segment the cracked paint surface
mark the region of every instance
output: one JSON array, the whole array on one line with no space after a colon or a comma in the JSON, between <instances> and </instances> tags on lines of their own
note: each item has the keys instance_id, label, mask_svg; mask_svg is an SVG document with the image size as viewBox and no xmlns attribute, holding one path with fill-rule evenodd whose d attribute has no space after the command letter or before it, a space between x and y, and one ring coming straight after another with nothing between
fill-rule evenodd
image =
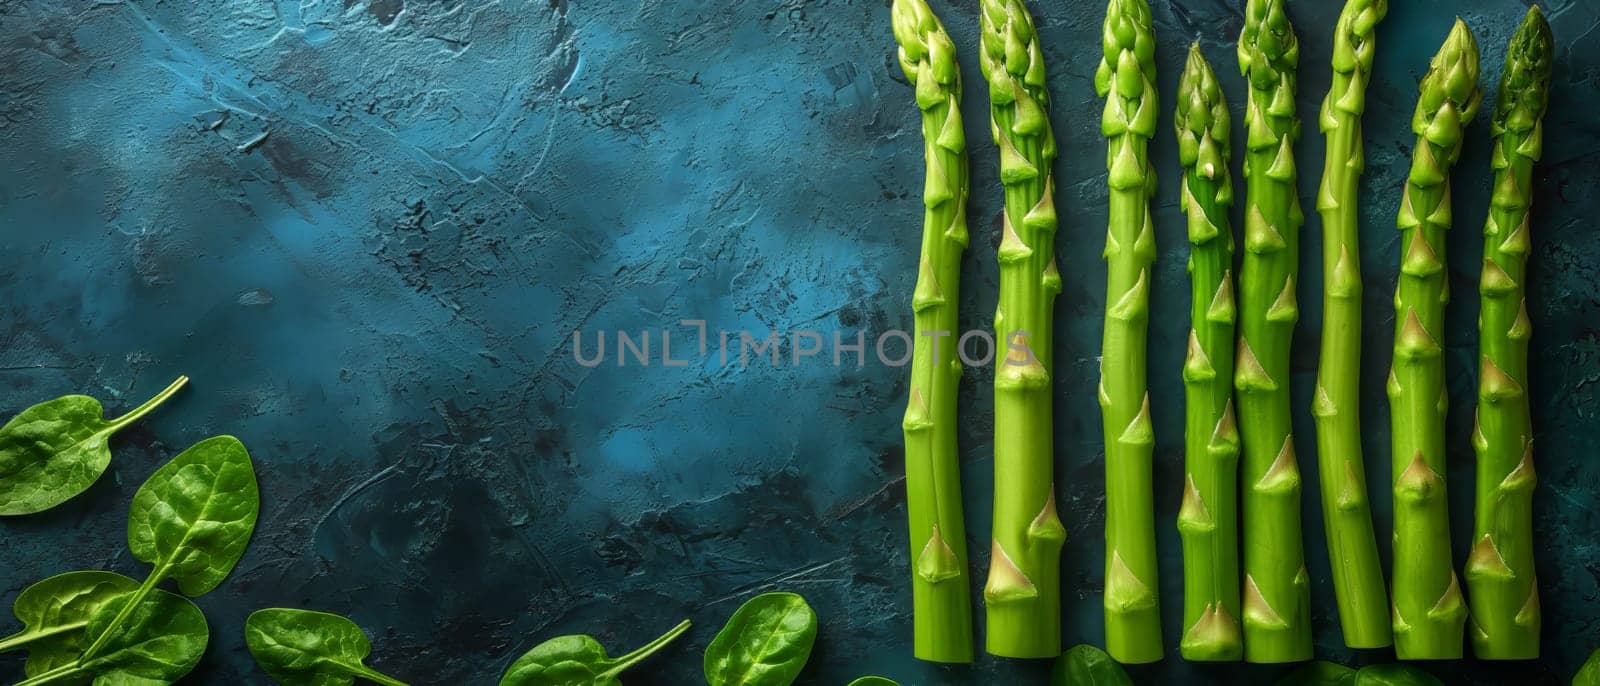
<instances>
[{"instance_id":1,"label":"cracked paint surface","mask_svg":"<svg viewBox=\"0 0 1600 686\"><path fill-rule=\"evenodd\" d=\"M1048 666L984 658L976 667L936 667L911 660L900 426L905 372L876 362L830 366L831 332L908 328L921 219L922 160L912 93L893 64L887 6L875 0L757 0L720 3L419 0L11 0L0 11L0 415L66 392L94 393L116 414L186 373L194 382L164 408L114 439L111 471L85 495L45 515L0 521L0 590L6 602L34 579L80 567L144 573L124 551L125 510L134 489L164 459L209 434L234 433L253 451L265 500L258 535L226 584L199 600L212 626L212 648L188 683L266 683L242 646L242 619L259 606L302 606L350 615L374 638L373 666L416 683L490 682L526 648L557 633L590 632L619 654L691 616L692 633L629 675L629 684L694 684L703 647L743 597L774 588L807 595L823 623L804 683L835 684L875 672L912 684L1035 683ZM1570 679L1600 628L1600 464L1589 458L1600 435L1600 255L1591 225L1600 128L1595 121L1600 6L1560 0L1547 5L1559 47L1544 163L1537 168L1530 286L1540 581L1546 603L1545 658L1536 666L1428 665L1450 682ZM1103 477L1095 386L1103 304L1104 153L1093 81L1101 6L1057 3L1034 7L1049 64L1061 218L1056 397L1059 506L1069 539L1063 557L1064 641L1101 643ZM1381 29L1366 124L1364 431L1369 480L1387 474L1387 409L1381 394L1389 357L1399 232L1392 228L1409 151L1416 81L1457 13L1479 33L1487 88L1497 80L1505 41L1527 4L1519 0L1396 2ZM1182 563L1175 523L1183 489L1181 381L1188 290L1175 143L1163 132L1150 148L1164 181L1156 197L1151 370L1163 611L1170 659L1131 670L1138 681L1273 678L1285 667L1194 667L1177 660ZM1452 532L1460 566L1470 548L1476 287L1489 175L1487 116L1472 126L1457 173L1446 346ZM572 359L572 331L673 329L675 359L695 348L678 319L704 319L713 330L822 330L830 346L802 364L721 365L713 352L683 367L581 366ZM968 87L964 108L974 163L963 328L986 327L994 308L1000 197L977 63L975 5L936 3L957 42ZM1240 122L1245 97L1232 63L1239 2L1155 0L1164 132L1188 40L1200 37ZM991 378L975 371L963 383L961 443L975 586L989 551ZM1306 225L1293 370L1297 451L1309 465L1321 276L1315 213ZM1322 168L1313 117L1326 84L1335 3L1298 3L1291 10L1302 40L1300 169ZM1305 484L1303 512L1319 656L1351 661L1339 638L1314 483ZM1389 497L1375 489L1379 536L1390 528ZM1311 208L1318 174L1301 174L1301 202ZM0 673L20 673L20 658L6 655Z\"/></svg>"}]
</instances>

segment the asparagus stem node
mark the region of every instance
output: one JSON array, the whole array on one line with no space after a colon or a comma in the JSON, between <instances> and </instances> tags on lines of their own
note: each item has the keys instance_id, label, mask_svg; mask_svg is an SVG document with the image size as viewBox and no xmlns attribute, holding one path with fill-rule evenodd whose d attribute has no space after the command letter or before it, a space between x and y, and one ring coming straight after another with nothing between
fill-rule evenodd
<instances>
[{"instance_id":1,"label":"asparagus stem node","mask_svg":"<svg viewBox=\"0 0 1600 686\"><path fill-rule=\"evenodd\" d=\"M1531 7L1509 43L1491 130L1494 140L1494 185L1484 233L1484 263L1481 275L1479 333L1481 365L1476 426L1473 441L1477 456L1474 544L1464 571L1469 592L1471 639L1474 654L1481 659L1534 659L1539 656L1540 610L1533 555L1532 494L1535 485L1528 389L1528 344L1531 333L1524 288L1529 250L1529 211L1532 201L1532 168L1542 152L1542 120L1547 108L1553 49L1550 27L1537 7Z\"/></svg>"},{"instance_id":2,"label":"asparagus stem node","mask_svg":"<svg viewBox=\"0 0 1600 686\"><path fill-rule=\"evenodd\" d=\"M1149 163L1147 145L1156 132L1158 106L1154 59L1155 39L1147 0L1110 0L1104 17L1103 56L1095 77L1096 92L1106 100L1100 128L1107 139L1109 218L1104 255L1108 270L1099 396L1104 432L1106 487L1106 544L1104 582L1104 615L1107 652L1120 663L1144 663L1160 660L1163 653L1160 625L1152 479L1154 439L1147 386L1147 336L1151 271L1156 252L1149 203L1157 178Z\"/></svg>"},{"instance_id":3,"label":"asparagus stem node","mask_svg":"<svg viewBox=\"0 0 1600 686\"><path fill-rule=\"evenodd\" d=\"M1447 404L1441 344L1447 288L1445 273L1445 235L1451 221L1449 170L1459 156L1463 129L1479 109L1478 46L1469 28L1458 18L1422 80L1413 125L1417 140L1396 223L1402 233L1400 269L1395 298L1396 316L1393 363L1388 383L1391 417L1394 509L1392 626L1398 659L1455 659L1461 657L1466 608L1452 561L1445 476L1444 422Z\"/></svg>"},{"instance_id":4,"label":"asparagus stem node","mask_svg":"<svg viewBox=\"0 0 1600 686\"><path fill-rule=\"evenodd\" d=\"M1326 138L1326 159L1316 207L1322 219L1323 319L1317 381L1312 410L1317 429L1317 453L1323 517L1335 595L1345 644L1357 648L1380 648L1392 642L1387 593L1370 508L1361 443L1360 410L1360 381L1362 290L1359 244L1359 180L1364 167L1362 117L1375 49L1374 31L1387 12L1388 0L1347 0L1334 30L1333 79L1321 107L1319 125Z\"/></svg>"},{"instance_id":5,"label":"asparagus stem node","mask_svg":"<svg viewBox=\"0 0 1600 686\"><path fill-rule=\"evenodd\" d=\"M1053 199L1052 164L1058 152L1047 114L1048 101L1042 48L1031 17L1020 0L981 0L981 66L989 86L991 132L1000 151L1000 176L1006 193L998 255L1000 266L999 301L995 317L996 336L1004 342L1006 353L996 360L994 434L995 487L993 537L989 574L984 593L987 618L987 651L1000 657L1053 658L1060 654L1060 552L1066 536L1056 511L1053 472L1052 380L1053 368L1053 303L1062 286L1053 248L1057 221Z\"/></svg>"},{"instance_id":6,"label":"asparagus stem node","mask_svg":"<svg viewBox=\"0 0 1600 686\"><path fill-rule=\"evenodd\" d=\"M1184 561L1184 628L1179 653L1190 661L1238 661L1243 655L1238 557L1238 478L1239 438L1234 417L1232 385L1236 314L1231 271L1234 242L1228 212L1234 198L1229 170L1231 117L1216 77L1197 43L1192 44L1178 90L1175 127L1183 173L1179 204L1187 216L1187 234L1192 245L1188 265L1191 281L1191 329L1183 373L1185 388L1185 488L1178 518Z\"/></svg>"},{"instance_id":7,"label":"asparagus stem node","mask_svg":"<svg viewBox=\"0 0 1600 686\"><path fill-rule=\"evenodd\" d=\"M1247 185L1243 255L1239 283L1239 335L1234 378L1238 422L1242 443L1241 463L1244 585L1242 602L1245 660L1257 663L1278 663L1312 659L1309 577L1304 562L1300 512L1301 479L1295 456L1289 405L1290 344L1298 312L1295 293L1299 231L1304 219L1296 192L1293 144L1299 129L1294 103L1299 48L1282 0L1248 0L1237 52L1241 71L1248 81L1245 171Z\"/></svg>"}]
</instances>

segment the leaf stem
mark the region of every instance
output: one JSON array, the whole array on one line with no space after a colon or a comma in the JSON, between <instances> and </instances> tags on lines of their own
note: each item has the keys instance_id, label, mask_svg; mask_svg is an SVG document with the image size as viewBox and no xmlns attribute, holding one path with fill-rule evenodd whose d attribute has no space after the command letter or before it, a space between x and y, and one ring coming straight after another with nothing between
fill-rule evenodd
<instances>
[{"instance_id":1,"label":"leaf stem","mask_svg":"<svg viewBox=\"0 0 1600 686\"><path fill-rule=\"evenodd\" d=\"M12 651L40 639L84 628L87 624L86 620L64 624L47 629L34 631L26 630L0 639L0 653Z\"/></svg>"},{"instance_id":2,"label":"leaf stem","mask_svg":"<svg viewBox=\"0 0 1600 686\"><path fill-rule=\"evenodd\" d=\"M170 568L163 565L155 568L136 590L129 594L128 599L106 627L80 655L73 664L80 667L92 659L117 632L133 612L165 576Z\"/></svg>"},{"instance_id":3,"label":"leaf stem","mask_svg":"<svg viewBox=\"0 0 1600 686\"><path fill-rule=\"evenodd\" d=\"M408 686L407 684L368 667L364 665L359 665L354 668L355 675L370 681L387 686Z\"/></svg>"},{"instance_id":4,"label":"leaf stem","mask_svg":"<svg viewBox=\"0 0 1600 686\"><path fill-rule=\"evenodd\" d=\"M631 652L617 658L614 666L606 672L613 676L622 672L633 665L647 658L687 631L691 625L690 620L686 619L659 637Z\"/></svg>"},{"instance_id":5,"label":"leaf stem","mask_svg":"<svg viewBox=\"0 0 1600 686\"><path fill-rule=\"evenodd\" d=\"M81 670L81 666L75 662L54 668L19 682L14 686L38 686L50 683L75 674Z\"/></svg>"},{"instance_id":6,"label":"leaf stem","mask_svg":"<svg viewBox=\"0 0 1600 686\"><path fill-rule=\"evenodd\" d=\"M25 630L0 639L0 653L10 652L40 637L29 630Z\"/></svg>"},{"instance_id":7,"label":"leaf stem","mask_svg":"<svg viewBox=\"0 0 1600 686\"><path fill-rule=\"evenodd\" d=\"M179 391L190 379L186 376L180 376L162 391L131 411L111 421L108 428L110 432L114 432L130 424L156 408Z\"/></svg>"}]
</instances>

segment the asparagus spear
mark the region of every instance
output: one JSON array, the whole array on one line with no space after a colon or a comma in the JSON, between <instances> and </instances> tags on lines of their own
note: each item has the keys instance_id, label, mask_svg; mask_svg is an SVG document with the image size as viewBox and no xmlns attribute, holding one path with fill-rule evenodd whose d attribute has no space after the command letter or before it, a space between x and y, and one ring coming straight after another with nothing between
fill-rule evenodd
<instances>
[{"instance_id":1,"label":"asparagus spear","mask_svg":"<svg viewBox=\"0 0 1600 686\"><path fill-rule=\"evenodd\" d=\"M1110 203L1105 255L1108 271L1099 396L1104 431L1106 487L1106 533L1104 611L1107 653L1122 663L1142 663L1160 660L1163 652L1159 619L1152 484L1153 435L1146 384L1146 356L1151 268L1155 255L1154 234L1148 204L1157 182L1149 163L1146 146L1156 132L1157 118L1153 33L1147 0L1110 0L1104 18L1102 59L1095 76L1096 92L1106 100L1100 129L1107 139L1107 162Z\"/></svg>"},{"instance_id":2,"label":"asparagus spear","mask_svg":"<svg viewBox=\"0 0 1600 686\"><path fill-rule=\"evenodd\" d=\"M1245 173L1247 184L1243 255L1239 291L1239 337L1234 376L1242 450L1241 466L1244 561L1243 617L1246 661L1268 663L1306 660L1312 657L1308 572L1305 568L1299 510L1301 481L1294 450L1289 407L1289 359L1291 338L1298 314L1295 290L1298 231L1304 219L1295 190L1294 142L1299 130L1294 105L1298 44L1281 0L1248 0L1238 53L1241 70L1248 82Z\"/></svg>"},{"instance_id":3,"label":"asparagus spear","mask_svg":"<svg viewBox=\"0 0 1600 686\"><path fill-rule=\"evenodd\" d=\"M920 109L926 166L922 251L912 303L916 332L909 398L903 424L905 446L907 499L913 562L914 655L921 659L939 662L970 662L973 658L966 551L956 440L956 400L961 370L951 332L956 330L961 256L969 238L965 219L968 190L968 163L960 110L961 85L953 42L924 0L894 0L891 16L900 66L916 90L916 103Z\"/></svg>"},{"instance_id":4,"label":"asparagus spear","mask_svg":"<svg viewBox=\"0 0 1600 686\"><path fill-rule=\"evenodd\" d=\"M1366 489L1359 416L1362 285L1359 258L1359 180L1364 167L1361 121L1375 48L1374 29L1387 12L1387 0L1347 0L1335 28L1332 83L1321 107L1320 127L1326 138L1327 153L1317 204L1323 225L1324 313L1316 394L1312 409L1316 422L1322 509L1334 587L1345 644L1358 649L1388 646L1392 640L1387 608L1388 599Z\"/></svg>"},{"instance_id":5,"label":"asparagus spear","mask_svg":"<svg viewBox=\"0 0 1600 686\"><path fill-rule=\"evenodd\" d=\"M1535 482L1527 389L1527 348L1531 329L1525 306L1524 283L1529 242L1528 211L1531 204L1532 167L1542 151L1542 119L1546 111L1553 50L1551 30L1537 7L1531 7L1509 44L1493 121L1495 183L1485 233L1484 262L1480 284L1479 336L1482 355L1475 447L1478 455L1474 545L1466 566L1474 653L1481 659L1533 659L1539 656L1540 612L1534 571L1531 497Z\"/></svg>"},{"instance_id":6,"label":"asparagus spear","mask_svg":"<svg viewBox=\"0 0 1600 686\"><path fill-rule=\"evenodd\" d=\"M1031 18L1021 0L981 0L981 64L990 89L991 132L1000 152L1000 173L1005 199L999 248L1000 284L995 326L1008 351L995 373L995 489L992 557L984 594L987 612L987 651L998 656L1031 658L1056 657L1060 651L1060 551L1066 535L1056 512L1052 464L1053 302L1061 287L1053 246L1056 227L1051 168L1057 149L1046 112L1048 102L1042 49Z\"/></svg>"},{"instance_id":7,"label":"asparagus spear","mask_svg":"<svg viewBox=\"0 0 1600 686\"><path fill-rule=\"evenodd\" d=\"M1445 232L1451 221L1449 170L1459 155L1463 128L1477 112L1482 95L1478 88L1478 46L1469 28L1458 18L1421 82L1412 128L1418 137L1397 220L1402 236L1402 258L1395 298L1396 321L1393 363L1387 389L1391 407L1394 508L1393 629L1398 659L1453 659L1461 657L1466 610L1452 563L1447 509L1443 426L1447 401L1440 341L1447 295L1443 258Z\"/></svg>"},{"instance_id":8,"label":"asparagus spear","mask_svg":"<svg viewBox=\"0 0 1600 686\"><path fill-rule=\"evenodd\" d=\"M1234 243L1228 214L1233 198L1228 164L1230 116L1216 77L1197 42L1192 45L1178 88L1175 128L1184 172L1180 197L1192 245L1188 266L1191 277L1191 330L1183 374L1186 391L1185 443L1186 483L1178 520L1184 555L1184 632L1179 649L1185 659L1199 661L1238 661L1243 655L1240 621L1237 512L1239 440L1233 412L1232 389L1235 314L1231 270Z\"/></svg>"}]
</instances>

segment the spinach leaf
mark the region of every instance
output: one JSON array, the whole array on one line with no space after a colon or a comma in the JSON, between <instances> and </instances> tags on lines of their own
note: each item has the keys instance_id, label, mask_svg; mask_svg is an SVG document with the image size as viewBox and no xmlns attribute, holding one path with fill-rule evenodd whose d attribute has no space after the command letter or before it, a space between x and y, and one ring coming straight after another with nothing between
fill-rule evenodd
<instances>
[{"instance_id":1,"label":"spinach leaf","mask_svg":"<svg viewBox=\"0 0 1600 686\"><path fill-rule=\"evenodd\" d=\"M1600 648L1592 653L1573 679L1572 686L1600 686Z\"/></svg>"},{"instance_id":2,"label":"spinach leaf","mask_svg":"<svg viewBox=\"0 0 1600 686\"><path fill-rule=\"evenodd\" d=\"M1070 648L1057 658L1053 668L1050 682L1052 686L1132 686L1132 681L1121 666L1117 663L1104 651L1094 646L1080 644Z\"/></svg>"},{"instance_id":3,"label":"spinach leaf","mask_svg":"<svg viewBox=\"0 0 1600 686\"><path fill-rule=\"evenodd\" d=\"M846 686L899 686L898 682L881 676L865 676L855 679Z\"/></svg>"},{"instance_id":4,"label":"spinach leaf","mask_svg":"<svg viewBox=\"0 0 1600 686\"><path fill-rule=\"evenodd\" d=\"M28 675L36 675L74 661L88 643L85 630L91 617L108 603L136 589L138 582L117 573L98 571L77 571L56 575L37 582L22 591L15 600L13 612L24 625L24 630L0 640L0 652L26 648L30 652L24 669Z\"/></svg>"},{"instance_id":5,"label":"spinach leaf","mask_svg":"<svg viewBox=\"0 0 1600 686\"><path fill-rule=\"evenodd\" d=\"M1382 664L1363 667L1358 671L1354 682L1355 686L1443 686L1443 682L1432 675L1416 667L1404 664Z\"/></svg>"},{"instance_id":6,"label":"spinach leaf","mask_svg":"<svg viewBox=\"0 0 1600 686\"><path fill-rule=\"evenodd\" d=\"M706 649L703 668L709 686L786 686L793 682L807 661L817 633L817 616L802 597L791 593L765 593L752 598L739 608Z\"/></svg>"},{"instance_id":7,"label":"spinach leaf","mask_svg":"<svg viewBox=\"0 0 1600 686\"><path fill-rule=\"evenodd\" d=\"M172 396L187 383L188 377L180 377L163 391L125 415L109 421L104 419L102 405L94 398L81 395L68 395L40 403L24 410L0 428L0 515L20 515L36 513L56 506L88 489L106 470L112 457L107 443L111 435L142 417Z\"/></svg>"},{"instance_id":8,"label":"spinach leaf","mask_svg":"<svg viewBox=\"0 0 1600 686\"><path fill-rule=\"evenodd\" d=\"M686 619L664 634L632 652L614 659L610 658L601 644L592 637L585 635L572 635L556 637L539 644L513 662L499 682L499 686L620 686L618 677L623 671L654 654L689 629L691 623Z\"/></svg>"},{"instance_id":9,"label":"spinach leaf","mask_svg":"<svg viewBox=\"0 0 1600 686\"><path fill-rule=\"evenodd\" d=\"M1357 670L1328 661L1314 661L1291 672L1276 682L1277 686L1355 686Z\"/></svg>"},{"instance_id":10,"label":"spinach leaf","mask_svg":"<svg viewBox=\"0 0 1600 686\"><path fill-rule=\"evenodd\" d=\"M158 469L136 492L130 510L128 526L129 546L135 558L153 565L153 569L133 594L134 600L96 632L92 626L90 635L95 637L79 658L80 663L98 658L122 630L131 612L163 579L174 578L183 594L197 596L210 591L227 576L244 552L259 515L259 494L252 463L243 445L233 436L215 436L195 444Z\"/></svg>"},{"instance_id":11,"label":"spinach leaf","mask_svg":"<svg viewBox=\"0 0 1600 686\"><path fill-rule=\"evenodd\" d=\"M256 611L247 618L245 630L247 647L259 666L283 686L349 686L357 677L388 686L405 686L402 682L367 667L363 662L371 650L370 642L358 625L343 616L314 611L284 608L269 608Z\"/></svg>"},{"instance_id":12,"label":"spinach leaf","mask_svg":"<svg viewBox=\"0 0 1600 686\"><path fill-rule=\"evenodd\" d=\"M102 686L149 686L173 683L191 671L201 658L207 645L209 631L203 613L193 602L176 594L157 590L142 598L135 592L122 595L103 605L89 618L85 635L107 635L113 623L120 622L121 629L110 633L101 651L91 659L80 658L71 660L42 672L32 674L16 686L39 686L57 683L85 683L91 676L95 684ZM130 611L127 605L137 602Z\"/></svg>"},{"instance_id":13,"label":"spinach leaf","mask_svg":"<svg viewBox=\"0 0 1600 686\"><path fill-rule=\"evenodd\" d=\"M129 546L135 558L153 565L151 578L174 578L185 595L197 596L214 589L229 573L243 553L252 534L259 513L259 493L251 460L244 446L233 436L217 436L198 442L158 469L137 491L132 502L128 525Z\"/></svg>"},{"instance_id":14,"label":"spinach leaf","mask_svg":"<svg viewBox=\"0 0 1600 686\"><path fill-rule=\"evenodd\" d=\"M170 684L191 671L201 658L208 642L209 630L203 613L192 601L174 593L158 590L144 598L123 626L105 645L100 655L83 663L82 670L96 675L96 684L139 684L141 679ZM87 631L96 635L108 629L126 600L119 600L104 607L91 618Z\"/></svg>"}]
</instances>

